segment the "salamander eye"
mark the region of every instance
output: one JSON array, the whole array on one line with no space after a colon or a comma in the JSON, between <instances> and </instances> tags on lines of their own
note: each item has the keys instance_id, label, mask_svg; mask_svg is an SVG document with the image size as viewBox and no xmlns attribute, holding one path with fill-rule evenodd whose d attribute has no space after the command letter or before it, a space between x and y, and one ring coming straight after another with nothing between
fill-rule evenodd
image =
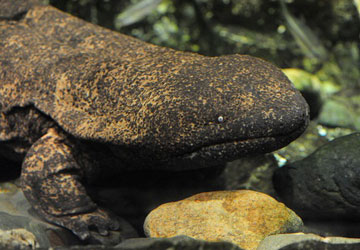
<instances>
[{"instance_id":1,"label":"salamander eye","mask_svg":"<svg viewBox=\"0 0 360 250\"><path fill-rule=\"evenodd\" d=\"M224 120L223 116L219 116L217 119L217 120L219 123L223 123L224 121Z\"/></svg>"}]
</instances>

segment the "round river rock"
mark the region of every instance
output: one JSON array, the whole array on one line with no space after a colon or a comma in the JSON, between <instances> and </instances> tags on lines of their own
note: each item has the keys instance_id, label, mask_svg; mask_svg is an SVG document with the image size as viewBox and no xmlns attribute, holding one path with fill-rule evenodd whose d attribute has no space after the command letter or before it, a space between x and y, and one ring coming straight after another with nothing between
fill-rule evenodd
<instances>
[{"instance_id":1,"label":"round river rock","mask_svg":"<svg viewBox=\"0 0 360 250\"><path fill-rule=\"evenodd\" d=\"M359 157L360 141L360 133L355 133L338 138L322 146L312 154L304 159L287 165L277 170L274 176L274 185L276 190L287 205L299 214L302 218L313 219L341 219L360 220L360 161Z\"/></svg>"},{"instance_id":2,"label":"round river rock","mask_svg":"<svg viewBox=\"0 0 360 250\"><path fill-rule=\"evenodd\" d=\"M203 240L210 241L229 241L245 249L255 249L258 245L266 236L279 233L294 232L299 230L303 224L301 219L291 210L281 203L269 196L263 193L247 190L240 190L236 191L223 191L200 193L183 200L164 204L155 209L147 216L144 226L145 234L149 237L173 237L177 235L184 235Z\"/></svg>"}]
</instances>

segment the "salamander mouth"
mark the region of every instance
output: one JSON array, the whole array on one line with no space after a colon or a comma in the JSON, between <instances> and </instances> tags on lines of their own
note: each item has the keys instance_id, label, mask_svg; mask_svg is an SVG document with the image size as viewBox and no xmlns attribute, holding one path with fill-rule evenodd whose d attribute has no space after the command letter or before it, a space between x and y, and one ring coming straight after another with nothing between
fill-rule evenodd
<instances>
[{"instance_id":1,"label":"salamander mouth","mask_svg":"<svg viewBox=\"0 0 360 250\"><path fill-rule=\"evenodd\" d=\"M303 126L299 127L288 133L269 136L249 138L239 138L231 140L223 141L201 146L191 151L176 157L177 161L183 162L182 169L188 164L189 168L194 168L195 163L199 168L206 167L217 166L242 157L267 153L274 151L287 145L301 135L308 124L304 124Z\"/></svg>"},{"instance_id":2,"label":"salamander mouth","mask_svg":"<svg viewBox=\"0 0 360 250\"><path fill-rule=\"evenodd\" d=\"M165 154L163 158L150 157L156 155L156 151L152 151L154 147L150 151L138 150L134 151L121 147L112 149L117 158L127 163L124 167L127 166L132 170L145 168L155 170L167 170L171 171L186 170L192 170L202 168L215 167L223 165L227 162L244 157L272 152L287 145L301 135L307 126L309 120L305 119L302 123L287 130L283 129L279 134L259 135L253 137L247 136L241 136L225 139L214 140L195 146L189 147L184 151L172 154L169 152ZM141 155L141 152L148 152L144 155Z\"/></svg>"},{"instance_id":3,"label":"salamander mouth","mask_svg":"<svg viewBox=\"0 0 360 250\"><path fill-rule=\"evenodd\" d=\"M275 137L265 137L261 138L242 139L217 143L200 147L190 153L184 154L178 157L193 160L200 158L210 160L217 163L231 161L244 156L248 156L254 154L258 154L265 153L272 150L273 148L277 148L271 143L275 142Z\"/></svg>"}]
</instances>

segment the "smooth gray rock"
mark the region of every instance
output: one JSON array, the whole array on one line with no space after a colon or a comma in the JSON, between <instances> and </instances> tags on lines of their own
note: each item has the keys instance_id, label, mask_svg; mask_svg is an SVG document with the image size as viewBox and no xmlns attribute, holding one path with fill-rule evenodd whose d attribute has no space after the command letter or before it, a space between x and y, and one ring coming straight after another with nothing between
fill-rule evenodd
<instances>
[{"instance_id":1,"label":"smooth gray rock","mask_svg":"<svg viewBox=\"0 0 360 250\"><path fill-rule=\"evenodd\" d=\"M194 239L190 237L184 236L178 236L170 238L139 238L129 239L113 247L99 246L74 246L70 248L60 247L55 250L99 250L161 250L200 250L198 249L207 250L241 250L243 249L229 242L210 242L199 240Z\"/></svg>"},{"instance_id":2,"label":"smooth gray rock","mask_svg":"<svg viewBox=\"0 0 360 250\"><path fill-rule=\"evenodd\" d=\"M312 240L308 241L302 242L292 244L279 249L280 250L359 250L360 248L360 244L345 244L347 243L341 244L331 244L323 242L319 242Z\"/></svg>"},{"instance_id":3,"label":"smooth gray rock","mask_svg":"<svg viewBox=\"0 0 360 250\"><path fill-rule=\"evenodd\" d=\"M273 179L275 188L285 204L291 208L303 218L317 219L349 219L355 221L360 219L360 159L359 155L360 149L360 133L355 133L350 135L338 138L328 143L321 147L305 159L292 163L281 168L276 171Z\"/></svg>"},{"instance_id":4,"label":"smooth gray rock","mask_svg":"<svg viewBox=\"0 0 360 250\"><path fill-rule=\"evenodd\" d=\"M294 234L282 234L269 236L264 239L260 244L257 250L304 250L302 249L311 250L340 250L344 249L351 250L356 250L360 249L360 238L329 237L321 237L317 235L313 234L307 234L298 233Z\"/></svg>"},{"instance_id":5,"label":"smooth gray rock","mask_svg":"<svg viewBox=\"0 0 360 250\"><path fill-rule=\"evenodd\" d=\"M174 250L196 250L200 249L207 250L240 250L243 249L229 242L209 242L201 240L197 240L190 237L184 236L177 236L170 238L148 238L130 239L123 242L117 246L121 248L118 250L165 250L169 249Z\"/></svg>"}]
</instances>

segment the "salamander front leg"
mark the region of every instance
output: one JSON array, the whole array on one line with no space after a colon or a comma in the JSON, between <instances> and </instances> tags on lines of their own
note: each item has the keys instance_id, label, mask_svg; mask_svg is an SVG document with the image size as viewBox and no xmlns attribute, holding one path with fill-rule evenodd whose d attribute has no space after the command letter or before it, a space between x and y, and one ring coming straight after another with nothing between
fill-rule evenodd
<instances>
[{"instance_id":1,"label":"salamander front leg","mask_svg":"<svg viewBox=\"0 0 360 250\"><path fill-rule=\"evenodd\" d=\"M36 211L48 221L55 224L60 225L70 230L83 240L87 240L92 237L91 231L95 230L101 235L108 235L109 230L119 230L119 218L110 212L100 208L89 198L84 187L81 183L83 176L83 171L77 163L73 155L73 150L65 137L60 135L53 129L49 129L48 133L34 143L28 152L23 163L22 172L22 188L26 197Z\"/></svg>"}]
</instances>

